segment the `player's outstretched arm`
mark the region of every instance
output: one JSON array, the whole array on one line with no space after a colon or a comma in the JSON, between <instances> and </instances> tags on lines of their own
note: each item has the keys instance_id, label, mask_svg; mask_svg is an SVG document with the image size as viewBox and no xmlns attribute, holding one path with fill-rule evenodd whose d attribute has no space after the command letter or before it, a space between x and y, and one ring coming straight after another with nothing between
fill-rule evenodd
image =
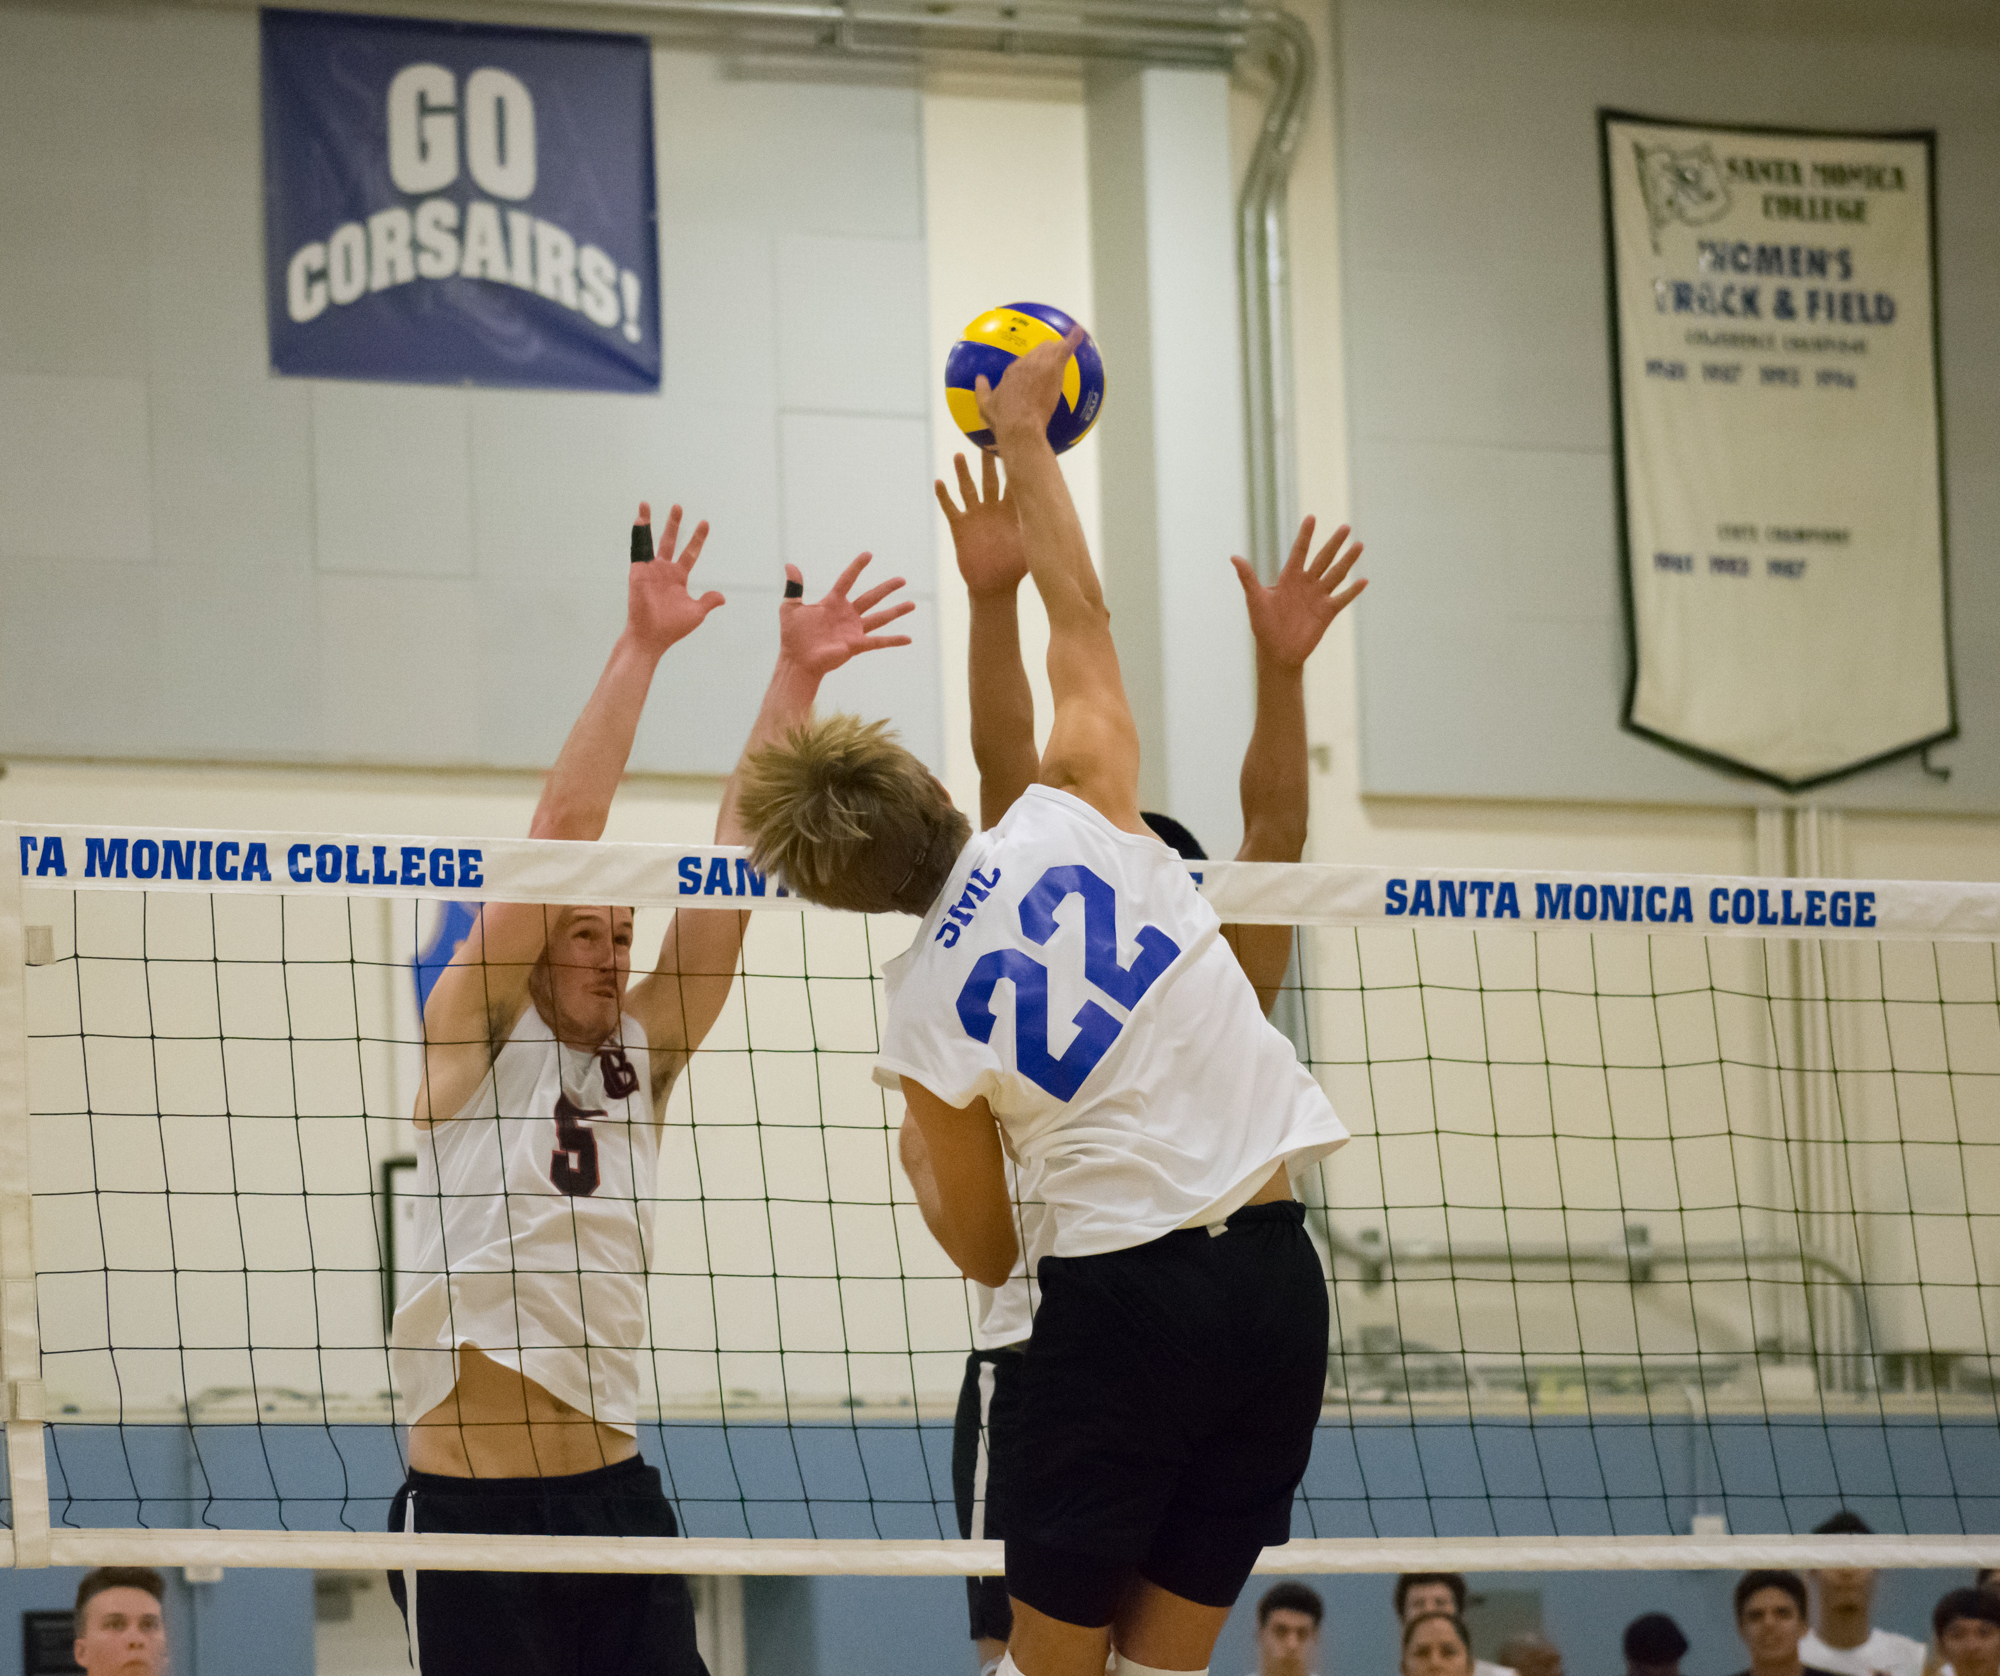
<instances>
[{"instance_id":1,"label":"player's outstretched arm","mask_svg":"<svg viewBox=\"0 0 2000 1676\"><path fill-rule=\"evenodd\" d=\"M957 563L969 597L969 681L972 749L980 775L980 825L983 830L996 824L1036 777L1039 765L1033 737L1033 696L1022 659L1018 618L1018 590L1029 569L1015 504L1002 490L995 455L982 453L982 483L976 488L964 454L954 456L962 508L941 479L934 488L950 529Z\"/></svg>"},{"instance_id":2,"label":"player's outstretched arm","mask_svg":"<svg viewBox=\"0 0 2000 1676\"><path fill-rule=\"evenodd\" d=\"M1012 363L996 388L979 379L975 392L1008 473L1009 493L1018 505L1027 558L1051 624L1048 666L1054 701L1053 725L1038 775L1043 782L1077 794L1121 828L1144 833L1137 800L1140 743L1124 689L1103 596L1068 488L1045 431L1060 398L1063 369L1081 338L1080 327L1062 341L1041 344Z\"/></svg>"},{"instance_id":3,"label":"player's outstretched arm","mask_svg":"<svg viewBox=\"0 0 2000 1676\"><path fill-rule=\"evenodd\" d=\"M1332 622L1366 587L1365 579L1346 581L1362 551L1361 543L1346 544L1350 529L1343 524L1317 552L1312 551L1313 518L1305 518L1282 570L1271 588L1263 587L1244 558L1231 559L1242 585L1256 649L1257 705L1253 734L1243 761L1239 785L1245 833L1237 860L1294 863L1303 858L1308 826L1308 752L1302 669ZM1223 928L1267 1015L1276 1002L1290 954L1294 929L1285 926L1228 925Z\"/></svg>"},{"instance_id":4,"label":"player's outstretched arm","mask_svg":"<svg viewBox=\"0 0 2000 1676\"><path fill-rule=\"evenodd\" d=\"M607 664L548 777L530 828L531 837L592 841L600 837L627 761L655 669L668 648L694 631L725 600L718 591L695 596L688 585L709 529L702 521L676 553L683 509L673 506L655 554L650 541L651 508L642 501L635 524L633 561L628 567L628 616ZM512 1028L527 1003L529 977L543 950L556 909L540 904L489 903L482 907L472 931L434 986L425 1009L426 1069L414 1116L420 1124L453 1116L469 1100L490 1065L492 1044Z\"/></svg>"},{"instance_id":5,"label":"player's outstretched arm","mask_svg":"<svg viewBox=\"0 0 2000 1676\"><path fill-rule=\"evenodd\" d=\"M748 842L738 811L742 759L808 721L822 678L864 652L910 645L910 636L879 632L914 609L913 601L889 599L905 582L893 577L852 598L849 594L872 556L864 552L849 564L826 595L811 605L789 593L793 586L804 592L799 569L786 566L788 595L779 606L780 648L778 659L742 756L724 791L714 836L718 845ZM741 911L683 908L672 919L653 972L633 985L626 1005L646 1029L652 1057L656 1094L665 1088L705 1037L727 1000L749 916Z\"/></svg>"},{"instance_id":6,"label":"player's outstretched arm","mask_svg":"<svg viewBox=\"0 0 2000 1676\"><path fill-rule=\"evenodd\" d=\"M900 1079L908 1110L904 1128L916 1125L917 1135L899 1146L907 1169L914 1155L920 1168L909 1171L925 1220L945 1251L966 1276L995 1289L1006 1284L1020 1255L1013 1208L1009 1200L999 1128L987 1101L981 1096L962 1108L951 1107L923 1085L906 1076Z\"/></svg>"}]
</instances>

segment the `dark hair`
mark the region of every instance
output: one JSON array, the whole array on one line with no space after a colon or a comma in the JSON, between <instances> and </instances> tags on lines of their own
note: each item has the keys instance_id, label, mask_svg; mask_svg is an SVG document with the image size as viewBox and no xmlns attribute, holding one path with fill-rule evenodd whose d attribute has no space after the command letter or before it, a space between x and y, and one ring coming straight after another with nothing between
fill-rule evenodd
<instances>
[{"instance_id":1,"label":"dark hair","mask_svg":"<svg viewBox=\"0 0 2000 1676\"><path fill-rule=\"evenodd\" d=\"M1861 1517L1848 1509L1842 1508L1813 1528L1813 1535L1873 1535L1873 1530Z\"/></svg>"},{"instance_id":2,"label":"dark hair","mask_svg":"<svg viewBox=\"0 0 2000 1676\"><path fill-rule=\"evenodd\" d=\"M1404 1624L1401 1640L1401 1649L1406 1652L1415 1633L1422 1625L1436 1620L1449 1623L1465 1650L1469 1662L1473 1658L1469 1630L1462 1617L1458 1613L1436 1612L1419 1613Z\"/></svg>"},{"instance_id":3,"label":"dark hair","mask_svg":"<svg viewBox=\"0 0 2000 1676\"><path fill-rule=\"evenodd\" d=\"M1205 861L1209 859L1206 851L1190 831L1181 823L1170 816L1154 812L1141 812L1141 819L1153 832L1185 861Z\"/></svg>"},{"instance_id":4,"label":"dark hair","mask_svg":"<svg viewBox=\"0 0 2000 1676\"><path fill-rule=\"evenodd\" d=\"M1272 1612L1279 1610L1300 1612L1310 1616L1316 1627L1323 1621L1324 1608L1322 1600L1316 1591L1298 1582L1288 1580L1279 1582L1264 1594L1257 1604L1257 1622L1261 1629Z\"/></svg>"},{"instance_id":5,"label":"dark hair","mask_svg":"<svg viewBox=\"0 0 2000 1676\"><path fill-rule=\"evenodd\" d=\"M86 1606L97 1595L113 1588L136 1588L149 1593L157 1602L163 1599L164 1579L159 1572L151 1568L110 1566L97 1568L87 1572L78 1584L74 1610L77 1634L81 1635L87 1621Z\"/></svg>"},{"instance_id":6,"label":"dark hair","mask_svg":"<svg viewBox=\"0 0 2000 1676\"><path fill-rule=\"evenodd\" d=\"M1977 1570L1975 1574L1974 1588L1992 1588L2000 1578L2000 1567L1989 1567Z\"/></svg>"},{"instance_id":7,"label":"dark hair","mask_svg":"<svg viewBox=\"0 0 2000 1676\"><path fill-rule=\"evenodd\" d=\"M2000 1626L2000 1596L1988 1588L1957 1588L1947 1593L1938 1601L1932 1616L1933 1634L1940 1638L1951 1623L1960 1619L1972 1619Z\"/></svg>"},{"instance_id":8,"label":"dark hair","mask_svg":"<svg viewBox=\"0 0 2000 1676\"><path fill-rule=\"evenodd\" d=\"M1667 1614L1655 1612L1636 1617L1624 1630L1622 1642L1623 1656L1631 1663L1646 1666L1662 1666L1674 1664L1689 1650L1689 1642L1675 1620Z\"/></svg>"},{"instance_id":9,"label":"dark hair","mask_svg":"<svg viewBox=\"0 0 2000 1676\"><path fill-rule=\"evenodd\" d=\"M1467 1587L1464 1575L1457 1573L1406 1573L1399 1576L1395 1587L1394 1604L1398 1617L1403 1617L1408 1594L1413 1588L1425 1585L1443 1584L1450 1588L1456 1605L1455 1615L1462 1615L1466 1605Z\"/></svg>"},{"instance_id":10,"label":"dark hair","mask_svg":"<svg viewBox=\"0 0 2000 1676\"><path fill-rule=\"evenodd\" d=\"M1808 1615L1808 1597L1804 1581L1794 1571L1778 1569L1762 1569L1745 1572L1734 1589L1734 1615L1739 1624L1750 1598L1761 1591L1774 1588L1781 1590L1793 1600L1802 1619Z\"/></svg>"}]
</instances>

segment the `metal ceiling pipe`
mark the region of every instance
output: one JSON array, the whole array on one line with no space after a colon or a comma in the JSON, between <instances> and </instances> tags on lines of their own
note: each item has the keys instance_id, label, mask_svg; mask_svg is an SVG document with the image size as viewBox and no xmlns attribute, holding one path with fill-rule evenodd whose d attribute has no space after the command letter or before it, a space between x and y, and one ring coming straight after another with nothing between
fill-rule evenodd
<instances>
[{"instance_id":1,"label":"metal ceiling pipe","mask_svg":"<svg viewBox=\"0 0 2000 1676\"><path fill-rule=\"evenodd\" d=\"M1288 12L1262 11L1246 51L1262 56L1273 78L1258 141L1247 169L1239 203L1237 239L1244 365L1251 564L1266 585L1274 581L1282 562L1290 521L1296 514L1291 374L1289 257L1286 190L1303 127L1314 68L1314 44L1304 24Z\"/></svg>"}]
</instances>

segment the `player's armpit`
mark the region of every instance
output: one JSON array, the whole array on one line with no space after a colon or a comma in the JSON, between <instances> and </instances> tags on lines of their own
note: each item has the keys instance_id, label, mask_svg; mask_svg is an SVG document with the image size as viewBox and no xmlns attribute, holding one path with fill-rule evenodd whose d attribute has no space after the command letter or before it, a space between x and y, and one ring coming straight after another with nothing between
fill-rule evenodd
<instances>
[{"instance_id":1,"label":"player's armpit","mask_svg":"<svg viewBox=\"0 0 2000 1676\"><path fill-rule=\"evenodd\" d=\"M1117 705L1100 705L1075 697L1058 704L1038 776L1039 782L1075 794L1123 830L1148 833L1140 814L1137 796L1139 741L1136 726L1120 692Z\"/></svg>"},{"instance_id":2,"label":"player's armpit","mask_svg":"<svg viewBox=\"0 0 2000 1676\"><path fill-rule=\"evenodd\" d=\"M413 1119L420 1127L451 1118L464 1109L491 1068L494 1043L506 1038L529 1003L529 980L547 945L550 927L559 910L546 904L488 903L481 906L471 930L433 986L423 1011L424 1071Z\"/></svg>"},{"instance_id":3,"label":"player's armpit","mask_svg":"<svg viewBox=\"0 0 2000 1676\"><path fill-rule=\"evenodd\" d=\"M991 1288L1005 1285L1019 1257L1019 1244L1007 1192L1004 1159L997 1121L983 1096L962 1108L952 1107L912 1078L900 1079L911 1119L918 1124L936 1188L938 1221L931 1225L945 1251L967 1276Z\"/></svg>"},{"instance_id":4,"label":"player's armpit","mask_svg":"<svg viewBox=\"0 0 2000 1676\"><path fill-rule=\"evenodd\" d=\"M656 1103L715 1024L731 992L750 915L746 912L717 909L680 909L673 915L653 972L634 982L626 995L625 1008L645 1028L652 1058Z\"/></svg>"}]
</instances>

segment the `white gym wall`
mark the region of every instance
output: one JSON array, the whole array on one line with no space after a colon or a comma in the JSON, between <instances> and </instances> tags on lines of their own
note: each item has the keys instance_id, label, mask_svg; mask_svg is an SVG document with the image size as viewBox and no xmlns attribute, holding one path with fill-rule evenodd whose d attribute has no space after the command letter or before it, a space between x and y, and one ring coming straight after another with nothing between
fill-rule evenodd
<instances>
[{"instance_id":1,"label":"white gym wall","mask_svg":"<svg viewBox=\"0 0 2000 1676\"><path fill-rule=\"evenodd\" d=\"M156 6L116 12L11 9L0 17L0 180L10 224L0 388L0 750L48 758L538 768L551 761L622 620L626 534L637 500L680 501L715 526L699 575L731 604L666 661L632 759L639 771L720 774L733 762L776 650L775 609L787 560L821 586L863 545L912 580L917 645L845 672L828 696L897 719L914 749L939 760L927 418L930 404L920 103L910 87L737 78L711 55L659 52L653 62L666 372L658 395L622 396L280 379L268 373L265 335L257 13Z\"/></svg>"}]
</instances>

